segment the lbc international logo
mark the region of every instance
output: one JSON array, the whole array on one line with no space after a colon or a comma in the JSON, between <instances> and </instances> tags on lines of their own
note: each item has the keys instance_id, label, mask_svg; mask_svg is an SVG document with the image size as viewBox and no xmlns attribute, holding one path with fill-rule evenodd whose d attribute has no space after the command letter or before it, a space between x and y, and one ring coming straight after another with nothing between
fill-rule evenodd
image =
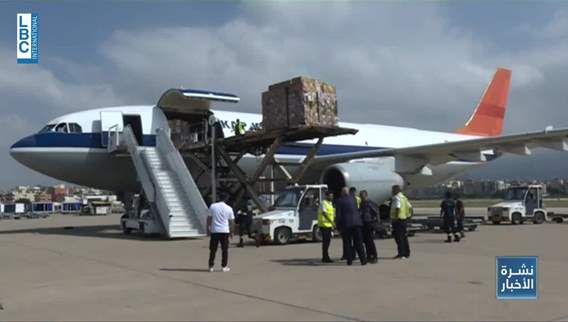
<instances>
[{"instance_id":1,"label":"lbc international logo","mask_svg":"<svg viewBox=\"0 0 568 322\"><path fill-rule=\"evenodd\" d=\"M32 13L17 13L17 63L24 64L37 64L39 61L39 19L38 14Z\"/></svg>"},{"instance_id":2,"label":"lbc international logo","mask_svg":"<svg viewBox=\"0 0 568 322\"><path fill-rule=\"evenodd\" d=\"M538 281L537 260L537 256L525 257L496 257L496 291L497 299L537 299Z\"/></svg>"}]
</instances>

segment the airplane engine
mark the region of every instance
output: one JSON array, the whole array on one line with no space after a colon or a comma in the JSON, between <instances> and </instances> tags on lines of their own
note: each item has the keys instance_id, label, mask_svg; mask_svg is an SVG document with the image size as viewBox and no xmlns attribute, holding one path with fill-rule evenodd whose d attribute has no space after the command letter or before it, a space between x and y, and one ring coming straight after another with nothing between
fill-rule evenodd
<instances>
[{"instance_id":1,"label":"airplane engine","mask_svg":"<svg viewBox=\"0 0 568 322\"><path fill-rule=\"evenodd\" d=\"M390 198L392 186L397 185L404 186L404 181L402 177L394 171L394 169L389 162L353 162L349 163L340 163L330 166L323 171L321 178L321 182L328 185L328 188L337 196L343 186L356 187L358 191L367 190L370 200L380 203Z\"/></svg>"}]
</instances>

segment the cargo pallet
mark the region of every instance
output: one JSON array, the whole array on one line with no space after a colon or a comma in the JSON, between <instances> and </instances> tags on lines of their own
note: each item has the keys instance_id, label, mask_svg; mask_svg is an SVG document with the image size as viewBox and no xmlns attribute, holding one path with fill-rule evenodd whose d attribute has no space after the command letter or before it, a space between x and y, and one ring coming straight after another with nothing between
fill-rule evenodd
<instances>
[{"instance_id":1,"label":"cargo pallet","mask_svg":"<svg viewBox=\"0 0 568 322\"><path fill-rule=\"evenodd\" d=\"M390 219L374 223L374 234L376 238L383 239L393 238L392 231L392 225ZM407 237L413 237L418 232L425 231L427 230L425 225L421 223L411 222L407 222Z\"/></svg>"},{"instance_id":2,"label":"cargo pallet","mask_svg":"<svg viewBox=\"0 0 568 322\"><path fill-rule=\"evenodd\" d=\"M423 225L425 231L432 231L436 232L439 231L443 231L444 227L442 218L435 216L431 216L424 218L416 218L410 219L410 223L414 223ZM466 217L463 224L465 231L472 231L476 230L479 224L483 222L483 219Z\"/></svg>"},{"instance_id":3,"label":"cargo pallet","mask_svg":"<svg viewBox=\"0 0 568 322\"><path fill-rule=\"evenodd\" d=\"M558 223L562 223L568 221L568 214L559 214L552 212L548 212L547 215L548 219L552 222Z\"/></svg>"}]
</instances>

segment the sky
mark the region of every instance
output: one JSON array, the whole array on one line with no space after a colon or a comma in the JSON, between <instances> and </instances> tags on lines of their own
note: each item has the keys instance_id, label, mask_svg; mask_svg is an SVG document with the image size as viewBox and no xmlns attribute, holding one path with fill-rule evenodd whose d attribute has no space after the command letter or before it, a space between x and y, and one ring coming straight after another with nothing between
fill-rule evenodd
<instances>
[{"instance_id":1,"label":"sky","mask_svg":"<svg viewBox=\"0 0 568 322\"><path fill-rule=\"evenodd\" d=\"M19 164L9 156L9 147L20 138L37 131L51 119L70 112L115 105L154 104L166 89L173 87L201 88L239 94L242 103L225 107L238 111L260 112L260 94L270 84L299 75L309 75L337 85L340 120L401 126L452 132L466 122L497 66L514 70L504 133L541 130L550 125L559 128L568 126L568 1L406 1L244 1L177 1L165 2L143 1L2 1L0 5L0 190L23 184L51 184L56 182ZM568 154L538 149L531 157L504 157L466 175L475 178L533 178L568 177ZM18 12L38 12L40 19L40 62L36 65L16 64L16 16Z\"/></svg>"}]
</instances>

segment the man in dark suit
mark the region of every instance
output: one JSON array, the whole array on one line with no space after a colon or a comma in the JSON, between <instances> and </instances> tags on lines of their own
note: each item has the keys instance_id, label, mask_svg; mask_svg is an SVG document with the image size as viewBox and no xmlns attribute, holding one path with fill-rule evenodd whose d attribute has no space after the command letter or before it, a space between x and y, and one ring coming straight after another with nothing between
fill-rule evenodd
<instances>
[{"instance_id":1,"label":"man in dark suit","mask_svg":"<svg viewBox=\"0 0 568 322\"><path fill-rule=\"evenodd\" d=\"M344 238L344 242L349 242L348 246L343 248L348 251L346 255L347 265L352 265L354 257L353 249L355 249L360 259L361 265L367 265L367 259L363 245L362 228L363 225L359 211L357 207L355 198L350 196L348 187L344 187L341 191L341 197L336 200L336 225L340 231L346 238ZM352 242L353 248L350 246Z\"/></svg>"},{"instance_id":2,"label":"man in dark suit","mask_svg":"<svg viewBox=\"0 0 568 322\"><path fill-rule=\"evenodd\" d=\"M376 246L374 240L374 233L375 225L378 221L378 215L371 206L367 191L363 189L360 193L361 202L360 207L361 218L363 222L363 226L362 230L363 234L363 239L367 257L368 262L373 263L377 263L378 257Z\"/></svg>"}]
</instances>

